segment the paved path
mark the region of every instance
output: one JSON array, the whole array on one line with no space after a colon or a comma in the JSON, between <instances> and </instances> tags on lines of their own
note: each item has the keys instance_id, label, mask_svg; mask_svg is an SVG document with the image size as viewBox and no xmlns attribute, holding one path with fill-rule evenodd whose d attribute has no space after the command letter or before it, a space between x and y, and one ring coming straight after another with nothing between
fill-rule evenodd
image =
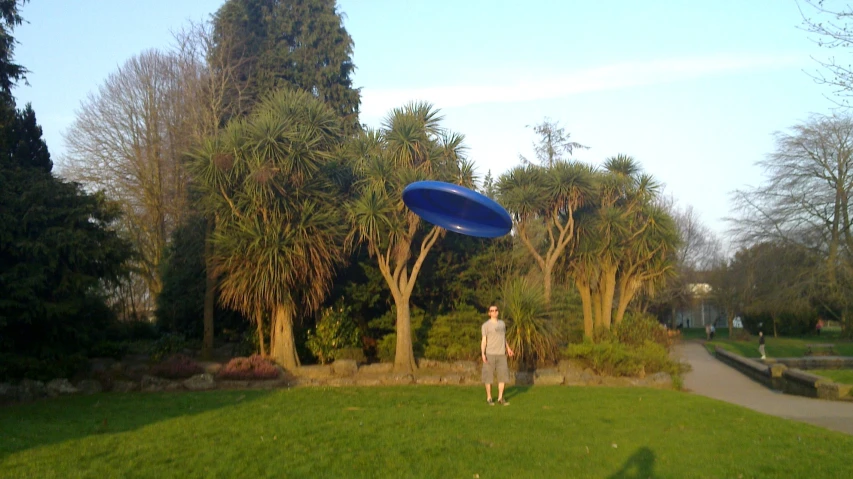
<instances>
[{"instance_id":1,"label":"paved path","mask_svg":"<svg viewBox=\"0 0 853 479\"><path fill-rule=\"evenodd\" d=\"M675 347L674 354L690 363L692 370L684 377L684 387L690 392L739 405L767 414L809 423L853 435L853 403L815 399L775 392L756 382L712 356L701 343L693 341L685 341Z\"/></svg>"}]
</instances>

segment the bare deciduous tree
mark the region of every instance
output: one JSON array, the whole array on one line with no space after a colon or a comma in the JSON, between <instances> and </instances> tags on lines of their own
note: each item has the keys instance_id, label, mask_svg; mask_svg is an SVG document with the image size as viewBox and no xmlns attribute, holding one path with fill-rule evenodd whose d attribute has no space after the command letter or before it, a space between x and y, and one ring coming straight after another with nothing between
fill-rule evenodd
<instances>
[{"instance_id":1,"label":"bare deciduous tree","mask_svg":"<svg viewBox=\"0 0 853 479\"><path fill-rule=\"evenodd\" d=\"M143 310L152 307L151 299L161 290L158 269L169 234L186 212L186 192L187 178L181 163L181 156L188 146L190 131L183 104L186 97L179 64L175 56L152 50L129 59L117 72L110 75L96 93L90 94L78 110L76 119L64 136L69 151L64 161L63 175L81 183L91 190L103 190L112 199L121 202L125 214L122 227L123 233L134 242L139 252L138 273L148 286L148 298L141 298Z\"/></svg>"},{"instance_id":2,"label":"bare deciduous tree","mask_svg":"<svg viewBox=\"0 0 853 479\"><path fill-rule=\"evenodd\" d=\"M763 243L783 245L795 245L822 259L818 270L813 271L815 300L824 301L826 310L836 315L849 332L853 303L848 299L853 285L853 234L849 212L849 204L853 189L853 119L849 116L831 116L815 115L806 122L792 127L790 131L777 133L777 150L758 164L764 168L767 179L765 184L750 190L737 191L734 196L737 216L729 220L741 246L747 247Z\"/></svg>"}]
</instances>

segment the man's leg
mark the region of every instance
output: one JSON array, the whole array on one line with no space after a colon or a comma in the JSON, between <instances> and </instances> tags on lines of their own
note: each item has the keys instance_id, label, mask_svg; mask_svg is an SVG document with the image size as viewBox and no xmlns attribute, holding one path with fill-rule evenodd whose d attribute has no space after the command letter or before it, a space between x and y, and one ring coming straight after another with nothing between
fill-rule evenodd
<instances>
[{"instance_id":1,"label":"man's leg","mask_svg":"<svg viewBox=\"0 0 853 479\"><path fill-rule=\"evenodd\" d=\"M502 400L504 395L505 383L501 382L499 382L498 385L498 400Z\"/></svg>"},{"instance_id":2,"label":"man's leg","mask_svg":"<svg viewBox=\"0 0 853 479\"><path fill-rule=\"evenodd\" d=\"M491 385L492 384L485 384L485 387L487 396L487 400L492 400ZM502 392L502 388L500 385L499 387Z\"/></svg>"}]
</instances>

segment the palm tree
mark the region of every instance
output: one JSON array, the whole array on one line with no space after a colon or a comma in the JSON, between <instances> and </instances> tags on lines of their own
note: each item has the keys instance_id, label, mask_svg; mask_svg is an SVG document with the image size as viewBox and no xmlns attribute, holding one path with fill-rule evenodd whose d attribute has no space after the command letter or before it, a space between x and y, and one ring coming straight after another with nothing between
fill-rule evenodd
<instances>
[{"instance_id":1,"label":"palm tree","mask_svg":"<svg viewBox=\"0 0 853 479\"><path fill-rule=\"evenodd\" d=\"M585 335L591 338L594 328L610 329L612 323L620 323L631 301L641 289L654 292L673 270L674 253L679 241L674 219L656 202L659 187L652 177L642 173L640 166L632 157L619 155L605 160L604 169L598 176L596 191L585 208L578 212L578 246L574 255L560 264L561 271L574 281L583 302Z\"/></svg>"},{"instance_id":2,"label":"palm tree","mask_svg":"<svg viewBox=\"0 0 853 479\"><path fill-rule=\"evenodd\" d=\"M271 323L270 350L272 358L288 370L299 366L293 333L293 323L300 313L307 314L318 308L328 292L336 264L342 261L346 231L334 184L326 174L341 143L340 119L325 105L305 92L282 90L267 96L247 119L232 121L221 134L192 155L192 171L212 210L216 212L217 220L213 240L217 273L221 275L220 301L256 320L263 344L261 319L269 316Z\"/></svg>"},{"instance_id":3,"label":"palm tree","mask_svg":"<svg viewBox=\"0 0 853 479\"><path fill-rule=\"evenodd\" d=\"M575 214L578 209L584 206L593 190L593 170L590 166L577 162L556 161L551 166L545 167L530 164L516 167L500 177L498 184L498 198L514 218L516 232L521 242L534 259L543 276L545 301L550 305L554 269L557 262L562 256L571 250L570 244L576 240L575 229ZM531 230L534 223L543 223L547 234L544 244L537 244Z\"/></svg>"},{"instance_id":4,"label":"palm tree","mask_svg":"<svg viewBox=\"0 0 853 479\"><path fill-rule=\"evenodd\" d=\"M463 136L446 132L440 125L441 117L433 106L425 103L412 103L392 111L378 131L367 130L352 143L351 148L359 178L354 199L349 208L349 216L352 227L348 242L366 244L369 254L377 260L379 269L389 288L396 308L396 346L394 370L400 373L412 373L416 367L413 350L410 314L410 298L417 278L424 261L432 247L446 231L442 228L426 224L416 215L406 208L402 200L402 190L411 182L430 179L450 182L472 187L474 179L472 165L464 159Z\"/></svg>"}]
</instances>

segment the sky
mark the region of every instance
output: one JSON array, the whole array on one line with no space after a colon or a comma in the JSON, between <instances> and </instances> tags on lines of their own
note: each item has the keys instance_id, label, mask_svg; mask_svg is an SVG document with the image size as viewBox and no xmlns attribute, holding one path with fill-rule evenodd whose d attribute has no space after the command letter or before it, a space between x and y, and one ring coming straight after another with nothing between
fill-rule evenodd
<instances>
[{"instance_id":1,"label":"sky","mask_svg":"<svg viewBox=\"0 0 853 479\"><path fill-rule=\"evenodd\" d=\"M430 102L442 111L444 126L465 136L469 156L480 175L499 175L520 164L519 155L534 159L532 127L547 118L560 123L575 141L591 148L575 152L574 159L597 165L617 154L629 154L660 182L681 208L692 207L705 224L725 240L732 192L760 185L764 178L756 163L774 151L774 134L806 121L810 114L829 114L832 110L831 89L812 80L819 67L816 60L830 57L802 27L802 17L796 0L611 0L607 1L547 0L338 0L345 27L354 41L355 85L362 91L361 122L376 128L391 109L415 100ZM14 90L20 106L31 101L55 163L62 163L64 136L82 102L128 59L149 49L170 49L174 33L192 21L206 21L224 0L33 0L20 10L27 23L17 28L15 60L30 70L27 83Z\"/></svg>"}]
</instances>

